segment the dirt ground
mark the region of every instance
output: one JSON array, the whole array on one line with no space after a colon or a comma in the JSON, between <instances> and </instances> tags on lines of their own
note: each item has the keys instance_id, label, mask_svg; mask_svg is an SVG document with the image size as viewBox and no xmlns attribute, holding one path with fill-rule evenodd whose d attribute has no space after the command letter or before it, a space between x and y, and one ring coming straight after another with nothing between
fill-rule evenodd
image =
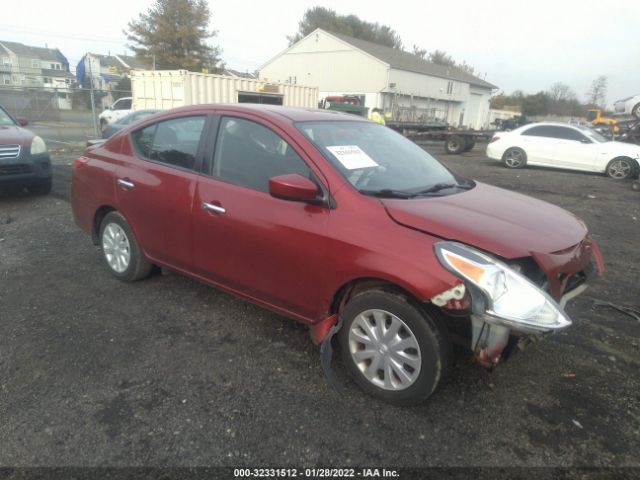
<instances>
[{"instance_id":1,"label":"dirt ground","mask_svg":"<svg viewBox=\"0 0 640 480\"><path fill-rule=\"evenodd\" d=\"M460 174L558 204L584 219L602 249L607 269L605 276L566 308L575 325L516 356L492 372L460 361L447 381L426 404L412 408L395 408L367 397L340 370L337 375L347 388L341 396L331 389L320 369L318 349L311 342L306 327L179 275L160 276L130 285L119 283L100 264L99 252L73 222L68 197L71 153L56 154L54 193L45 197L12 194L0 196L0 466L68 465L83 466L167 465L284 466L552 466L640 466L640 321L611 308L592 308L595 299L623 306L638 306L640 289L640 192L631 190L630 182L617 182L601 176L543 169L507 170L484 156L482 145L461 156L446 156L439 144L425 148Z\"/></svg>"}]
</instances>

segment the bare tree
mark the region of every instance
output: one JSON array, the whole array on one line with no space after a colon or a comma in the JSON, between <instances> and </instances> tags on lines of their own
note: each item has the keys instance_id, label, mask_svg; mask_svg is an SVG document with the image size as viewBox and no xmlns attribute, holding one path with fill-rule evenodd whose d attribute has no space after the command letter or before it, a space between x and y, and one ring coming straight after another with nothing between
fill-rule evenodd
<instances>
[{"instance_id":1,"label":"bare tree","mask_svg":"<svg viewBox=\"0 0 640 480\"><path fill-rule=\"evenodd\" d=\"M576 98L575 92L567 85L561 82L555 82L549 89L547 93L551 99L557 102L572 100Z\"/></svg>"},{"instance_id":2,"label":"bare tree","mask_svg":"<svg viewBox=\"0 0 640 480\"><path fill-rule=\"evenodd\" d=\"M608 80L606 76L602 75L595 79L592 83L590 90L586 94L588 104L604 108L606 103L607 83Z\"/></svg>"},{"instance_id":3,"label":"bare tree","mask_svg":"<svg viewBox=\"0 0 640 480\"><path fill-rule=\"evenodd\" d=\"M421 48L417 45L414 44L413 47L413 54L423 59L425 59L428 53L426 49Z\"/></svg>"}]
</instances>

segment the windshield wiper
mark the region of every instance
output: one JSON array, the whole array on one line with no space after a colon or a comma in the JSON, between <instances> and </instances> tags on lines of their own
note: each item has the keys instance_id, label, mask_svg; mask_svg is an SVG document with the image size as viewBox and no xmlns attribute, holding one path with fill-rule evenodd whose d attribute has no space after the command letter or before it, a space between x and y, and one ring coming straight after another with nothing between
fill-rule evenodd
<instances>
[{"instance_id":1,"label":"windshield wiper","mask_svg":"<svg viewBox=\"0 0 640 480\"><path fill-rule=\"evenodd\" d=\"M473 188L473 185L470 183L463 184L451 183L438 183L423 190L414 193L413 196L427 195L438 192L442 190L453 188L461 189L466 190Z\"/></svg>"},{"instance_id":2,"label":"windshield wiper","mask_svg":"<svg viewBox=\"0 0 640 480\"><path fill-rule=\"evenodd\" d=\"M385 188L386 189L372 190L362 189L358 191L365 195L367 195L382 198L394 198L407 199L412 198L416 195L405 191L389 189Z\"/></svg>"}]
</instances>

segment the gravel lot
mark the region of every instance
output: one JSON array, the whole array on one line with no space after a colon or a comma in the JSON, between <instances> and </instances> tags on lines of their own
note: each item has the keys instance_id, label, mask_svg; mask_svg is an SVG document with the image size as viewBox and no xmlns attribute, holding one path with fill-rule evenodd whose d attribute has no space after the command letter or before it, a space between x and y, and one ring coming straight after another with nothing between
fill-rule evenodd
<instances>
[{"instance_id":1,"label":"gravel lot","mask_svg":"<svg viewBox=\"0 0 640 480\"><path fill-rule=\"evenodd\" d=\"M0 466L69 465L81 466L194 465L259 466L640 466L640 322L613 309L592 309L593 298L628 306L639 305L640 225L640 192L633 191L629 182L618 183L601 176L540 169L510 171L484 157L482 145L462 156L446 156L439 144L425 147L460 174L555 203L584 218L601 247L607 267L605 277L567 307L575 326L517 355L492 373L460 360L450 378L425 405L412 408L395 408L369 398L339 371L347 390L340 396L329 387L320 368L318 351L304 326L179 275L160 276L128 286L119 282L100 266L99 252L73 222L68 197L71 153L54 155L56 177L52 196L3 195L0 203Z\"/></svg>"}]
</instances>

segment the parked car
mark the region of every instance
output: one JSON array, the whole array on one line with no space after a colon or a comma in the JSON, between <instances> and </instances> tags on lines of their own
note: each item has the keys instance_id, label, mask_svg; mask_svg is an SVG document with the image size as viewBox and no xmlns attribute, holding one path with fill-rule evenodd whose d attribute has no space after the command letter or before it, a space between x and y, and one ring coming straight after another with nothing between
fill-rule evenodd
<instances>
[{"instance_id":1,"label":"parked car","mask_svg":"<svg viewBox=\"0 0 640 480\"><path fill-rule=\"evenodd\" d=\"M122 97L114 102L112 105L107 108L98 116L100 127L102 130L107 125L114 122L119 119L132 113L132 97Z\"/></svg>"},{"instance_id":2,"label":"parked car","mask_svg":"<svg viewBox=\"0 0 640 480\"><path fill-rule=\"evenodd\" d=\"M129 114L117 120L112 123L102 125L102 138L108 138L118 131L127 126L145 118L160 111L156 109L149 109L145 110L139 110L135 112Z\"/></svg>"},{"instance_id":3,"label":"parked car","mask_svg":"<svg viewBox=\"0 0 640 480\"><path fill-rule=\"evenodd\" d=\"M585 126L556 123L533 123L509 132L500 132L495 134L488 144L486 152L489 158L500 161L508 168L521 168L530 165L603 173L614 179L625 179L637 175L640 156L640 146L610 140L594 130Z\"/></svg>"},{"instance_id":4,"label":"parked car","mask_svg":"<svg viewBox=\"0 0 640 480\"><path fill-rule=\"evenodd\" d=\"M481 365L493 366L526 343L526 339L568 327L572 323L561 305L584 289L594 259L600 273L603 269L601 254L583 222L560 207L468 179L450 171L418 146L392 130L358 117L342 113L245 104L241 105L199 105L166 111L120 131L103 143L91 147L73 163L72 204L75 221L100 246L105 266L118 279L129 282L146 278L156 264L228 291L309 325L313 341L327 345L336 330L344 362L356 381L365 391L394 404L414 404L427 398L446 375L451 362L453 340L467 346Z\"/></svg>"},{"instance_id":5,"label":"parked car","mask_svg":"<svg viewBox=\"0 0 640 480\"><path fill-rule=\"evenodd\" d=\"M640 94L634 96L625 98L617 101L614 104L614 109L617 114L630 115L640 119Z\"/></svg>"},{"instance_id":6,"label":"parked car","mask_svg":"<svg viewBox=\"0 0 640 480\"><path fill-rule=\"evenodd\" d=\"M28 122L24 117L13 118L5 109L0 106L0 189L9 186L26 187L32 192L38 194L47 194L51 191L52 183L52 171L50 159L44 140L30 131L22 127L26 126Z\"/></svg>"}]
</instances>

